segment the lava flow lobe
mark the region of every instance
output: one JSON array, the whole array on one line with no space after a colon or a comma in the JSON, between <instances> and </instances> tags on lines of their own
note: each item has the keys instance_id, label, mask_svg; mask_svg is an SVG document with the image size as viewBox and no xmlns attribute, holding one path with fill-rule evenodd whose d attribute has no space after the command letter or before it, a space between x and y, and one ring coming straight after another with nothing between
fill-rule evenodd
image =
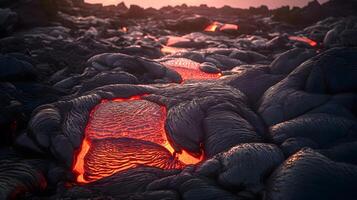
<instances>
[{"instance_id":1,"label":"lava flow lobe","mask_svg":"<svg viewBox=\"0 0 357 200\"><path fill-rule=\"evenodd\" d=\"M174 70L182 76L183 81L188 80L202 80L217 79L221 77L221 73L207 73L200 70L200 64L191 60L183 58L177 58L179 59L170 60L163 62L164 65L169 68Z\"/></svg>"},{"instance_id":2,"label":"lava flow lobe","mask_svg":"<svg viewBox=\"0 0 357 200\"><path fill-rule=\"evenodd\" d=\"M155 103L142 99L138 96L127 99L104 100L92 110L85 132L85 136L81 148L76 157L73 171L78 175L77 181L81 183L88 183L111 175L117 172L140 166L150 166L165 169L176 169L181 168L187 164L194 164L200 161L202 158L196 158L184 151L180 154L176 154L167 139L164 126L166 118L166 108Z\"/></svg>"}]
</instances>

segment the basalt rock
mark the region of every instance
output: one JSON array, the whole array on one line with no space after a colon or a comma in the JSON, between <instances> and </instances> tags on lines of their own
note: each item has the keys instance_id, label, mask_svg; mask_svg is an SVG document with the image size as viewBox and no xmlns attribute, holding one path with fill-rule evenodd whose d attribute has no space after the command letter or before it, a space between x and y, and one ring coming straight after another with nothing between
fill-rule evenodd
<instances>
[{"instance_id":1,"label":"basalt rock","mask_svg":"<svg viewBox=\"0 0 357 200\"><path fill-rule=\"evenodd\" d=\"M131 5L124 15L125 17L132 18L142 18L147 17L147 14L145 10L139 6L135 5Z\"/></svg>"},{"instance_id":2,"label":"basalt rock","mask_svg":"<svg viewBox=\"0 0 357 200\"><path fill-rule=\"evenodd\" d=\"M224 153L220 154L205 162L199 167L197 172L202 175L217 177L219 184L227 188L230 188L236 190L247 190L253 192L257 192L262 189L265 177L274 169L282 163L284 159L284 156L278 147L270 144L253 143L251 144L244 144L236 146Z\"/></svg>"},{"instance_id":3,"label":"basalt rock","mask_svg":"<svg viewBox=\"0 0 357 200\"><path fill-rule=\"evenodd\" d=\"M336 199L340 198L347 199L353 199L356 194L353 186L356 181L357 169L354 165L350 165L342 163L334 162L322 155L310 149L306 149L300 151L289 158L278 168L274 172L269 179L267 187L266 199L314 199L318 198L331 199ZM322 193L319 191L326 191Z\"/></svg>"},{"instance_id":4,"label":"basalt rock","mask_svg":"<svg viewBox=\"0 0 357 200\"><path fill-rule=\"evenodd\" d=\"M317 151L330 159L336 162L342 162L351 164L355 165L357 160L354 153L356 150L356 142L348 142L344 143L341 143L328 149L321 149Z\"/></svg>"},{"instance_id":5,"label":"basalt rock","mask_svg":"<svg viewBox=\"0 0 357 200\"><path fill-rule=\"evenodd\" d=\"M56 0L43 1L45 0L37 1L29 0L31 1L13 1L7 6L13 7L13 11L15 11L18 15L19 22L19 26L29 28L29 27L44 26L49 24L51 20L52 20L56 17L57 13L57 5L55 1Z\"/></svg>"},{"instance_id":6,"label":"basalt rock","mask_svg":"<svg viewBox=\"0 0 357 200\"><path fill-rule=\"evenodd\" d=\"M155 181L148 185L148 190L173 190L177 191L182 195L183 199L191 200L196 199L215 199L220 198L232 200L237 198L231 193L223 189L218 185L208 179L204 177L198 177L188 170L186 170L177 175L171 176Z\"/></svg>"},{"instance_id":7,"label":"basalt rock","mask_svg":"<svg viewBox=\"0 0 357 200\"><path fill-rule=\"evenodd\" d=\"M26 61L23 61L11 56L5 55L4 56L0 56L0 80L3 81L27 81L36 80L37 76L37 75L36 71L32 65Z\"/></svg>"},{"instance_id":8,"label":"basalt rock","mask_svg":"<svg viewBox=\"0 0 357 200\"><path fill-rule=\"evenodd\" d=\"M340 93L352 92L356 84L351 81L346 80L355 73L353 69L354 62L349 55L356 50L354 49L333 49L309 60L298 67L283 80L265 92L262 99L259 111L268 125L274 125L297 117L328 102L331 95L336 95ZM339 70L347 75L337 75ZM344 83L349 83L341 89L340 85ZM345 64L341 65L341 60L344 60ZM325 82L322 82L322 77L324 77ZM342 81L338 81L340 77ZM320 72L324 69L323 73ZM330 79L331 76L335 77ZM336 69L336 72L332 74Z\"/></svg>"},{"instance_id":9,"label":"basalt rock","mask_svg":"<svg viewBox=\"0 0 357 200\"><path fill-rule=\"evenodd\" d=\"M293 49L288 51L281 55L276 59L272 62L270 68L271 68L271 72L275 74L288 74L291 72L298 66L305 61L312 57L316 55L316 53L312 50L305 49L301 49L297 48L298 49Z\"/></svg>"},{"instance_id":10,"label":"basalt rock","mask_svg":"<svg viewBox=\"0 0 357 200\"><path fill-rule=\"evenodd\" d=\"M315 1L304 8L285 8L269 11L267 7L244 9L238 9L227 6L219 8L205 6L168 6L160 9L132 6L128 9L123 3L117 6L106 6L86 3L82 0L45 1L3 0L0 5L5 7L0 13L0 35L0 73L0 198L55 199L273 199L355 199L357 122L356 67L356 21L354 8L351 0L335 1L320 4Z\"/></svg>"},{"instance_id":11,"label":"basalt rock","mask_svg":"<svg viewBox=\"0 0 357 200\"><path fill-rule=\"evenodd\" d=\"M83 186L85 187L78 186L70 189L63 194L58 194L58 198L81 198L86 197L91 198L97 196L97 197L126 198L126 199L135 197L140 196L148 197L154 195L151 193L145 193L147 185L153 182L153 181L179 173L179 171L173 170L163 170L155 168L150 168L146 167L144 168L138 168L129 170L123 173L119 173L96 182ZM163 198L167 196L167 195L176 197L175 193L166 193L162 191L157 193L157 198Z\"/></svg>"},{"instance_id":12,"label":"basalt rock","mask_svg":"<svg viewBox=\"0 0 357 200\"><path fill-rule=\"evenodd\" d=\"M155 79L167 79L173 82L180 82L181 78L176 72L165 67L159 63L148 60L143 58L126 55L117 53L118 54L105 54L97 55L91 58L87 61L88 65L94 68L98 71L106 71L111 69L115 69L117 71L123 71L131 73L141 80L145 81L146 79L150 80Z\"/></svg>"},{"instance_id":13,"label":"basalt rock","mask_svg":"<svg viewBox=\"0 0 357 200\"><path fill-rule=\"evenodd\" d=\"M0 197L3 199L17 198L21 197L24 193L29 192L39 192L45 189L47 185L46 179L43 172L40 168L35 166L36 160L31 161L21 160L18 158L12 158L8 159L1 159L0 169L1 169L0 175L1 179L0 184Z\"/></svg>"},{"instance_id":14,"label":"basalt rock","mask_svg":"<svg viewBox=\"0 0 357 200\"><path fill-rule=\"evenodd\" d=\"M10 9L0 9L0 20L1 18L0 25L0 37L6 36L7 35L13 31L16 25L18 19L16 13L11 11Z\"/></svg>"},{"instance_id":15,"label":"basalt rock","mask_svg":"<svg viewBox=\"0 0 357 200\"><path fill-rule=\"evenodd\" d=\"M210 20L208 18L201 16L194 16L192 17L185 17L181 19L180 19L172 24L167 25L167 28L172 30L186 32L202 31L205 28L210 24Z\"/></svg>"},{"instance_id":16,"label":"basalt rock","mask_svg":"<svg viewBox=\"0 0 357 200\"><path fill-rule=\"evenodd\" d=\"M249 102L251 102L251 105L255 106L258 101L262 96L266 90L280 81L285 76L281 75L271 74L271 70L266 66L255 66L243 65L235 68L231 71L237 72L237 75L233 75L225 80L228 82L226 83L232 86L239 89L241 91L249 98Z\"/></svg>"}]
</instances>

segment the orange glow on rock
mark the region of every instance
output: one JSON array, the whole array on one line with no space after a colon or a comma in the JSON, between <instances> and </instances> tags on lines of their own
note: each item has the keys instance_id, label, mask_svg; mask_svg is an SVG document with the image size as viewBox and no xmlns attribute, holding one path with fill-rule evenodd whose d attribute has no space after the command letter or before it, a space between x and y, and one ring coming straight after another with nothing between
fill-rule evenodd
<instances>
[{"instance_id":1,"label":"orange glow on rock","mask_svg":"<svg viewBox=\"0 0 357 200\"><path fill-rule=\"evenodd\" d=\"M174 36L170 36L167 41L166 44L166 46L173 46L178 43L183 42L190 42L190 40L186 38Z\"/></svg>"},{"instance_id":2,"label":"orange glow on rock","mask_svg":"<svg viewBox=\"0 0 357 200\"><path fill-rule=\"evenodd\" d=\"M166 108L155 103L141 99L141 96L134 96L127 99L121 98L110 100L104 100L94 108L91 112L89 120L85 130L85 137L78 153L75 159L75 163L73 169L77 176L77 182L82 183L88 183L111 175L117 172L140 166L147 166L156 167L164 169L179 169L188 164L195 164L199 162L203 159L203 155L199 158L194 157L184 150L179 154L174 152L174 149L168 141L165 130L166 112Z\"/></svg>"},{"instance_id":3,"label":"orange glow on rock","mask_svg":"<svg viewBox=\"0 0 357 200\"><path fill-rule=\"evenodd\" d=\"M230 31L235 31L239 29L239 26L234 24L224 24L221 28L220 26L220 31L227 31L232 30Z\"/></svg>"},{"instance_id":4,"label":"orange glow on rock","mask_svg":"<svg viewBox=\"0 0 357 200\"><path fill-rule=\"evenodd\" d=\"M162 64L171 69L174 70L182 76L183 81L188 80L202 80L217 79L221 77L221 73L207 73L200 70L200 64L194 61L187 59L183 58L179 58L177 59L169 60L162 63Z\"/></svg>"},{"instance_id":5,"label":"orange glow on rock","mask_svg":"<svg viewBox=\"0 0 357 200\"><path fill-rule=\"evenodd\" d=\"M173 54L182 52L186 52L188 50L184 48L171 47L167 46L163 46L161 49L161 52L165 54Z\"/></svg>"},{"instance_id":6,"label":"orange glow on rock","mask_svg":"<svg viewBox=\"0 0 357 200\"><path fill-rule=\"evenodd\" d=\"M225 24L215 21L204 29L205 32L209 32L224 31L235 31L239 29L239 26L234 24Z\"/></svg>"},{"instance_id":7,"label":"orange glow on rock","mask_svg":"<svg viewBox=\"0 0 357 200\"><path fill-rule=\"evenodd\" d=\"M307 44L313 47L317 46L317 42L310 39L306 37L296 36L290 36L289 38L290 40L302 42Z\"/></svg>"},{"instance_id":8,"label":"orange glow on rock","mask_svg":"<svg viewBox=\"0 0 357 200\"><path fill-rule=\"evenodd\" d=\"M218 27L220 23L218 22L213 22L213 23L207 26L204 30L206 32L215 32Z\"/></svg>"},{"instance_id":9,"label":"orange glow on rock","mask_svg":"<svg viewBox=\"0 0 357 200\"><path fill-rule=\"evenodd\" d=\"M76 174L78 174L77 178L77 182L83 183L87 183L88 181L85 180L83 176L85 171L84 172L84 167L85 163L84 162L84 158L88 152L90 148L90 144L89 140L85 137L83 141L79 152L76 158L76 161L74 165L73 170Z\"/></svg>"},{"instance_id":10,"label":"orange glow on rock","mask_svg":"<svg viewBox=\"0 0 357 200\"><path fill-rule=\"evenodd\" d=\"M128 32L128 28L127 27L123 27L122 26L121 31L125 33Z\"/></svg>"}]
</instances>

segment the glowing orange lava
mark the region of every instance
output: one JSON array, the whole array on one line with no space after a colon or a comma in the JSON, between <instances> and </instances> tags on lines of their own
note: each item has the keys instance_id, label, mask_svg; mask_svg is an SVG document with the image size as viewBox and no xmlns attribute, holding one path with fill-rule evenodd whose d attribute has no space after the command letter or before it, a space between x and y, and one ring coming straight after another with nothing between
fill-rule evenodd
<instances>
[{"instance_id":1,"label":"glowing orange lava","mask_svg":"<svg viewBox=\"0 0 357 200\"><path fill-rule=\"evenodd\" d=\"M183 80L183 81L188 80L200 80L217 79L221 77L221 73L206 73L200 70L200 64L191 60L183 58L179 58L177 59L169 60L162 63L164 65L169 68L174 70L180 74Z\"/></svg>"},{"instance_id":2,"label":"glowing orange lava","mask_svg":"<svg viewBox=\"0 0 357 200\"><path fill-rule=\"evenodd\" d=\"M120 30L125 33L128 32L128 28L126 27L122 27Z\"/></svg>"},{"instance_id":3,"label":"glowing orange lava","mask_svg":"<svg viewBox=\"0 0 357 200\"><path fill-rule=\"evenodd\" d=\"M225 24L220 28L220 32L221 31L231 30L234 31L239 29L239 26L234 24Z\"/></svg>"},{"instance_id":4,"label":"glowing orange lava","mask_svg":"<svg viewBox=\"0 0 357 200\"><path fill-rule=\"evenodd\" d=\"M170 36L167 41L166 44L166 46L173 46L181 42L190 42L190 40L186 38L182 37L172 36Z\"/></svg>"},{"instance_id":5,"label":"glowing orange lava","mask_svg":"<svg viewBox=\"0 0 357 200\"><path fill-rule=\"evenodd\" d=\"M143 99L139 96L135 96L128 99L124 99L120 98L112 100L104 100L92 110L85 132L85 137L81 147L76 157L73 170L77 175L77 182L82 183L88 183L111 175L117 172L140 166L150 166L165 169L176 169L184 167L187 164L194 164L199 162L203 159L203 155L199 158L192 156L187 152L183 151L179 154L174 152L174 149L168 141L164 127L166 118L166 108L155 103Z\"/></svg>"},{"instance_id":6,"label":"glowing orange lava","mask_svg":"<svg viewBox=\"0 0 357 200\"><path fill-rule=\"evenodd\" d=\"M213 23L207 26L204 30L206 32L215 32L218 27L220 23L218 22L213 22Z\"/></svg>"},{"instance_id":7,"label":"glowing orange lava","mask_svg":"<svg viewBox=\"0 0 357 200\"><path fill-rule=\"evenodd\" d=\"M173 47L168 46L164 46L161 48L161 52L165 54L173 54L183 52L187 52L187 49L183 48Z\"/></svg>"},{"instance_id":8,"label":"glowing orange lava","mask_svg":"<svg viewBox=\"0 0 357 200\"><path fill-rule=\"evenodd\" d=\"M295 41L303 42L313 47L317 46L318 43L317 42L310 39L306 37L296 36L289 36L289 39Z\"/></svg>"},{"instance_id":9,"label":"glowing orange lava","mask_svg":"<svg viewBox=\"0 0 357 200\"><path fill-rule=\"evenodd\" d=\"M216 32L217 30L222 31L235 31L239 29L239 26L234 24L224 24L216 21L206 27L204 30L206 32Z\"/></svg>"},{"instance_id":10,"label":"glowing orange lava","mask_svg":"<svg viewBox=\"0 0 357 200\"><path fill-rule=\"evenodd\" d=\"M84 158L88 152L90 148L90 144L89 140L85 137L83 141L79 152L76 158L76 161L72 170L78 174L77 178L77 182L82 183L87 183L88 181L84 179L84 177L83 176L85 171L84 168L85 163Z\"/></svg>"}]
</instances>

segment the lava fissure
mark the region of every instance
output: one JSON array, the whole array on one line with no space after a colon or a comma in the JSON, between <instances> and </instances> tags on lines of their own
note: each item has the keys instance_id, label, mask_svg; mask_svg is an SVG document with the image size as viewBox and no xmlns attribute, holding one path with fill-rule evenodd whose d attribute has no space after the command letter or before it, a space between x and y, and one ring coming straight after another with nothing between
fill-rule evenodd
<instances>
[{"instance_id":1,"label":"lava fissure","mask_svg":"<svg viewBox=\"0 0 357 200\"><path fill-rule=\"evenodd\" d=\"M298 36L289 36L289 39L293 41L297 41L305 43L311 46L312 47L314 47L318 45L318 43L317 42L306 37Z\"/></svg>"},{"instance_id":2,"label":"lava fissure","mask_svg":"<svg viewBox=\"0 0 357 200\"><path fill-rule=\"evenodd\" d=\"M131 97L127 99L121 98L110 100L102 100L100 104L94 107L90 114L89 120L85 130L85 135L81 147L76 156L73 170L77 175L77 182L82 183L88 183L111 175L117 172L140 166L147 166L156 167L164 169L178 169L183 167L187 164L195 164L202 160L203 157L197 158L191 155L183 149L180 153L175 152L166 135L165 129L166 113L166 107L141 98L144 95Z\"/></svg>"}]
</instances>

